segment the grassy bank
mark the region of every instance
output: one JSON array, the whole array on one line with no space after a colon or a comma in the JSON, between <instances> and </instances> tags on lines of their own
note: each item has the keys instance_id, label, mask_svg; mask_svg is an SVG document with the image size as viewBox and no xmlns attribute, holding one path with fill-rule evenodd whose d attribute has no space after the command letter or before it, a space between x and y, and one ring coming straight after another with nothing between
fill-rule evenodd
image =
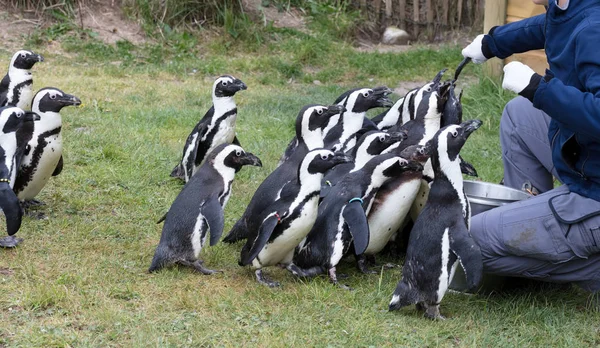
<instances>
[{"instance_id":1,"label":"grassy bank","mask_svg":"<svg viewBox=\"0 0 600 348\"><path fill-rule=\"evenodd\" d=\"M424 81L444 67L454 68L460 60L460 47L417 48L405 53L360 53L343 44L330 44L321 38L274 31L272 41L255 48L189 37L189 46L141 47L121 42L115 47L67 36L60 37L61 50L50 50L45 32L29 41L47 59L33 69L35 89L52 85L79 97L85 106L63 111L64 169L60 176L53 178L38 197L48 204L40 209L50 218L42 221L26 218L18 235L26 239L16 250L0 250L0 346L238 346L400 346L590 346L600 344L598 325L600 313L586 305L587 295L576 289L526 289L503 294L469 296L449 294L442 304L442 312L449 320L437 323L424 319L412 308L389 314L386 308L400 275L400 269L386 270L377 275L359 275L352 262L342 263L340 272L350 275L345 282L356 290L350 292L331 286L325 277L301 282L279 269L266 270L284 285L281 289L268 289L255 282L253 272L236 264L242 244L207 246L201 255L208 267L223 270L223 274L203 276L181 267L150 275L146 273L162 228L154 222L167 210L182 186L168 175L180 157L186 135L210 106L210 89L216 74L230 73L243 80L249 88L235 97L239 108L238 135L243 147L261 157L264 168L244 168L237 176L225 215L226 233L240 215L260 181L271 172L293 133L293 122L302 105L313 103L329 104L345 90L359 86L387 85L394 88L406 81ZM512 97L490 81L480 78L477 67L468 66L464 99L465 118L481 118L485 125L471 137L462 155L477 168L483 180L497 182L502 177L497 131L502 106ZM12 53L0 49L0 67L6 67Z\"/></svg>"}]
</instances>

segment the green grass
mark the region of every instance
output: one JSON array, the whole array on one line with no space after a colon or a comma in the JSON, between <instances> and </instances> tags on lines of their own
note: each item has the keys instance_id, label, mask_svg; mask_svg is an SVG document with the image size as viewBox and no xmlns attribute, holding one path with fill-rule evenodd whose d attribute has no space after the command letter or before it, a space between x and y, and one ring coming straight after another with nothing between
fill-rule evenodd
<instances>
[{"instance_id":1,"label":"green grass","mask_svg":"<svg viewBox=\"0 0 600 348\"><path fill-rule=\"evenodd\" d=\"M284 285L281 289L269 289L256 283L252 270L236 265L242 244L207 247L200 254L208 267L225 271L215 276L203 276L184 268L171 268L153 275L146 273L163 226L154 223L170 206L182 186L168 175L180 157L185 137L210 105L210 90L215 74L232 73L250 87L236 96L239 111L238 136L245 149L261 157L264 168L246 167L238 173L225 214L225 233L239 217L257 186L270 173L293 133L293 123L299 109L307 103L331 103L340 93L355 86L396 85L402 81L431 79L442 67L454 68L461 59L459 47L420 48L401 54L357 53L344 44L328 46L294 32L264 45L262 50L249 53L234 48L231 54L224 54L218 42L202 43L200 57L171 48L135 47L124 42L115 47L63 37L64 54L47 52L43 41L35 47L47 60L34 68L34 87L55 86L82 99L84 107L63 110L64 173L52 179L39 196L49 220L25 219L18 235L26 240L15 250L0 250L0 346L279 346L593 346L600 345L599 312L586 304L587 294L575 289L527 289L504 294L469 296L447 294L441 310L450 320L434 323L421 317L412 307L391 314L386 309L400 275L400 269L387 270L377 275L360 275L351 261L342 263L340 272L350 276L345 282L356 290L349 292L332 286L324 277L300 282L278 268L266 270ZM497 182L502 176L497 132L502 106L512 97L497 85L479 76L478 68L470 66L465 71L475 83L464 90L465 119L481 118L485 125L471 137L462 155L478 168L483 180ZM8 64L10 53L0 49L0 67ZM315 44L317 53L302 47ZM322 85L311 83L318 78Z\"/></svg>"}]
</instances>

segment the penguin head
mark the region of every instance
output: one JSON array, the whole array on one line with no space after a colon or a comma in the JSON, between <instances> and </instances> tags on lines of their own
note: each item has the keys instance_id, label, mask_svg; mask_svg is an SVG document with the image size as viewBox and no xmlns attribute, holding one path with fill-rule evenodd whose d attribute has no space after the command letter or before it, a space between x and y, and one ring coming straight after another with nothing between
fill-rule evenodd
<instances>
[{"instance_id":1,"label":"penguin head","mask_svg":"<svg viewBox=\"0 0 600 348\"><path fill-rule=\"evenodd\" d=\"M211 163L216 170L220 172L228 168L234 169L237 173L243 166L248 165L262 167L262 163L260 159L252 153L248 153L240 146L233 144L221 144L213 150L207 158L207 162Z\"/></svg>"},{"instance_id":2,"label":"penguin head","mask_svg":"<svg viewBox=\"0 0 600 348\"><path fill-rule=\"evenodd\" d=\"M410 161L401 157L393 153L388 153L377 156L372 159L364 166L362 170L368 173L371 172L371 185L379 187L389 179L396 177L407 171L419 171L423 169L422 165L415 161Z\"/></svg>"},{"instance_id":3,"label":"penguin head","mask_svg":"<svg viewBox=\"0 0 600 348\"><path fill-rule=\"evenodd\" d=\"M37 62L41 62L44 60L42 56L34 53L31 51L25 50L21 50L16 52L13 56L10 67L11 68L30 70Z\"/></svg>"},{"instance_id":4,"label":"penguin head","mask_svg":"<svg viewBox=\"0 0 600 348\"><path fill-rule=\"evenodd\" d=\"M26 112L21 109L17 107L4 107L0 109L0 130L2 131L0 134L0 141L1 139L1 135L10 133L15 132L21 127L24 122L29 122L40 119L39 115L33 112Z\"/></svg>"},{"instance_id":5,"label":"penguin head","mask_svg":"<svg viewBox=\"0 0 600 348\"><path fill-rule=\"evenodd\" d=\"M482 121L478 120L470 120L457 125L453 125L447 126L439 130L431 141L433 149L433 154L432 159L439 163L441 157L447 158L450 162L456 160L462 147L466 142L469 136L482 125Z\"/></svg>"},{"instance_id":6,"label":"penguin head","mask_svg":"<svg viewBox=\"0 0 600 348\"><path fill-rule=\"evenodd\" d=\"M392 145L400 142L407 138L407 132L403 130L397 132L393 132L371 131L364 134L360 139L355 147L355 157L358 157L362 154L366 154L370 156L375 156L381 154L386 149Z\"/></svg>"},{"instance_id":7,"label":"penguin head","mask_svg":"<svg viewBox=\"0 0 600 348\"><path fill-rule=\"evenodd\" d=\"M311 104L303 107L300 111L296 119L296 137L305 139L307 134L318 131L317 137L321 137L320 131L326 127L332 117L346 111L343 105L333 105L327 106L323 105Z\"/></svg>"},{"instance_id":8,"label":"penguin head","mask_svg":"<svg viewBox=\"0 0 600 348\"><path fill-rule=\"evenodd\" d=\"M415 111L417 115L422 115L422 117L426 118L430 115L437 118L442 114L448 98L448 84L441 84L441 79L444 73L447 69L442 69L434 78L433 80L420 88L416 93L421 96L419 104L415 106Z\"/></svg>"},{"instance_id":9,"label":"penguin head","mask_svg":"<svg viewBox=\"0 0 600 348\"><path fill-rule=\"evenodd\" d=\"M80 99L72 95L65 93L57 88L47 87L38 91L33 98L32 106L32 110L38 113L53 112L59 113L64 106L76 106L81 104Z\"/></svg>"},{"instance_id":10,"label":"penguin head","mask_svg":"<svg viewBox=\"0 0 600 348\"><path fill-rule=\"evenodd\" d=\"M394 104L387 96L392 93L392 90L384 86L376 87L372 89L368 88L363 88L354 90L350 93L347 96L341 103L345 106L347 110L356 113L363 113L373 108L382 107L390 107Z\"/></svg>"},{"instance_id":11,"label":"penguin head","mask_svg":"<svg viewBox=\"0 0 600 348\"><path fill-rule=\"evenodd\" d=\"M339 164L351 162L352 158L348 156L341 152L335 152L321 148L313 150L307 153L299 168L299 172L300 171L306 170L310 175L320 173L324 173L335 166Z\"/></svg>"},{"instance_id":12,"label":"penguin head","mask_svg":"<svg viewBox=\"0 0 600 348\"><path fill-rule=\"evenodd\" d=\"M428 160L432 153L432 149L431 142L429 142L424 145L412 145L408 147L401 151L400 156L407 159L416 161L420 163L424 163Z\"/></svg>"},{"instance_id":13,"label":"penguin head","mask_svg":"<svg viewBox=\"0 0 600 348\"><path fill-rule=\"evenodd\" d=\"M218 98L225 97L231 97L235 95L238 91L247 89L247 86L240 80L230 75L223 75L216 79L213 85L213 96Z\"/></svg>"}]
</instances>

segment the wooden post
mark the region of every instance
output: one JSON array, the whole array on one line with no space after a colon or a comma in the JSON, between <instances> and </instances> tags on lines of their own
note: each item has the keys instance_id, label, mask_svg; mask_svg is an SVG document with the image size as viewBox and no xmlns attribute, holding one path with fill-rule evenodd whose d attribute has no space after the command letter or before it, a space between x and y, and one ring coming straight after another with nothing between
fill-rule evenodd
<instances>
[{"instance_id":1,"label":"wooden post","mask_svg":"<svg viewBox=\"0 0 600 348\"><path fill-rule=\"evenodd\" d=\"M393 12L392 5L392 0L385 0L386 4L386 19L389 20L392 16Z\"/></svg>"},{"instance_id":2,"label":"wooden post","mask_svg":"<svg viewBox=\"0 0 600 348\"><path fill-rule=\"evenodd\" d=\"M457 29L460 29L461 24L462 14L463 0L458 0L457 7ZM489 5L491 6L495 6L495 5L494 1L491 2L494 3ZM503 0L498 0L501 1Z\"/></svg>"},{"instance_id":3,"label":"wooden post","mask_svg":"<svg viewBox=\"0 0 600 348\"><path fill-rule=\"evenodd\" d=\"M375 3L374 8L375 22L377 25L378 27L381 23L380 24L381 7L381 1L384 1L382 0L374 0Z\"/></svg>"},{"instance_id":4,"label":"wooden post","mask_svg":"<svg viewBox=\"0 0 600 348\"><path fill-rule=\"evenodd\" d=\"M399 10L400 28L406 30L406 0L399 0L399 7L398 5Z\"/></svg>"},{"instance_id":5,"label":"wooden post","mask_svg":"<svg viewBox=\"0 0 600 348\"><path fill-rule=\"evenodd\" d=\"M426 0L427 14L427 34L432 41L433 39L434 34L433 30L434 10L432 2L432 0Z\"/></svg>"},{"instance_id":6,"label":"wooden post","mask_svg":"<svg viewBox=\"0 0 600 348\"><path fill-rule=\"evenodd\" d=\"M413 0L413 22L414 20L413 29L413 33L415 40L418 38L419 28L419 16L420 12L419 5L419 0Z\"/></svg>"},{"instance_id":7,"label":"wooden post","mask_svg":"<svg viewBox=\"0 0 600 348\"><path fill-rule=\"evenodd\" d=\"M507 0L496 0L494 1L486 2L484 20L484 33L487 33L493 26L505 24L507 5ZM489 77L498 78L502 75L503 61L497 58L493 58L484 64L484 71Z\"/></svg>"},{"instance_id":8,"label":"wooden post","mask_svg":"<svg viewBox=\"0 0 600 348\"><path fill-rule=\"evenodd\" d=\"M448 21L449 7L449 0L443 0L442 5L443 6L442 9L443 12L442 17L442 23L444 27L444 30L447 30Z\"/></svg>"}]
</instances>

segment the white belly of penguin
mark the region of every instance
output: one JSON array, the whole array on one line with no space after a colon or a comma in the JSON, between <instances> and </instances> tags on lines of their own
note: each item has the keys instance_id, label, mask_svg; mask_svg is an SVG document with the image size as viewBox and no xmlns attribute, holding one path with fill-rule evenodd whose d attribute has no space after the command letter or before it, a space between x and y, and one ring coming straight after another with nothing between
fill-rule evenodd
<instances>
[{"instance_id":1,"label":"white belly of penguin","mask_svg":"<svg viewBox=\"0 0 600 348\"><path fill-rule=\"evenodd\" d=\"M305 204L300 214L281 235L272 241L266 244L258 256L261 266L266 266L275 265L279 263L287 264L291 262L294 250L307 235L310 231L316 220L318 207L318 195Z\"/></svg>"},{"instance_id":2,"label":"white belly of penguin","mask_svg":"<svg viewBox=\"0 0 600 348\"><path fill-rule=\"evenodd\" d=\"M393 192L389 193L384 202L372 208L370 212L368 221L370 230L368 246L364 254L372 255L382 250L388 242L390 238L400 227L404 221L420 188L421 180L417 179L403 184Z\"/></svg>"},{"instance_id":3,"label":"white belly of penguin","mask_svg":"<svg viewBox=\"0 0 600 348\"><path fill-rule=\"evenodd\" d=\"M63 145L62 144L62 135L60 133L55 135L45 138L47 144L34 171L31 179L24 188L18 195L20 200L30 200L37 196L37 195L46 184L56 168L62 154ZM32 164L32 156L35 151L35 147L32 147L28 156L24 158L22 166L27 166ZM34 145L39 147L39 143Z\"/></svg>"},{"instance_id":4,"label":"white belly of penguin","mask_svg":"<svg viewBox=\"0 0 600 348\"><path fill-rule=\"evenodd\" d=\"M227 143L229 144L232 143L235 137L235 124L236 116L234 115L229 117L225 120L220 123L217 131L214 136L212 143L206 154L207 155L212 152L212 150L222 144ZM204 163L204 159L201 164ZM199 165L196 169L200 167Z\"/></svg>"},{"instance_id":5,"label":"white belly of penguin","mask_svg":"<svg viewBox=\"0 0 600 348\"><path fill-rule=\"evenodd\" d=\"M17 107L18 107L24 110L30 110L31 108L31 103L33 96L33 92L32 85L27 85L29 86L23 86L20 90L20 96L18 104L17 102Z\"/></svg>"}]
</instances>

